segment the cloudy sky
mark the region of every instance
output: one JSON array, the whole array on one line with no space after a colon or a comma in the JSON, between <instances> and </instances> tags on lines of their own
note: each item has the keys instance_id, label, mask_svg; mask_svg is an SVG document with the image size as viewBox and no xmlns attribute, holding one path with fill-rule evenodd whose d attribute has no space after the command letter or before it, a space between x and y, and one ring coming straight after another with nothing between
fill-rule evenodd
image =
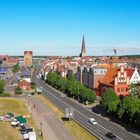
<instances>
[{"instance_id":1,"label":"cloudy sky","mask_svg":"<svg viewBox=\"0 0 140 140\"><path fill-rule=\"evenodd\" d=\"M0 54L23 55L23 50L32 50L35 55L60 55L64 56L69 55L79 55L81 48L83 34L85 37L87 51L87 55L102 55L113 54L113 49L117 47L118 55L127 54L140 54L140 0L0 0Z\"/></svg>"}]
</instances>

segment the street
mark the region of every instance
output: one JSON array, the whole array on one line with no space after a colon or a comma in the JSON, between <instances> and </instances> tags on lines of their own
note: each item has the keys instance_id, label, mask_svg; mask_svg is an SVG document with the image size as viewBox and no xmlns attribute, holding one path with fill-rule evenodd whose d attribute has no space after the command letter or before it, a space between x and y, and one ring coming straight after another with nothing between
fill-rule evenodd
<instances>
[{"instance_id":1,"label":"street","mask_svg":"<svg viewBox=\"0 0 140 140\"><path fill-rule=\"evenodd\" d=\"M90 132L94 135L95 135L100 138L104 140L108 140L108 138L104 135L109 131L110 131L114 133L116 135L117 139L124 140L139 140L140 138L139 136L136 136L132 134L132 133L118 127L109 121L106 120L92 112L89 111L83 108L79 105L73 102L66 97L64 97L62 98L60 94L54 90L49 86L41 80L36 79L36 76L34 75L33 79L35 83L39 86L43 87L43 95L48 97L49 99L50 100L56 105L63 111L66 109L64 108L70 107L74 108L74 119L80 124L84 127ZM88 119L92 117L95 118L96 122L97 120L98 125L94 125L94 126L88 122Z\"/></svg>"}]
</instances>

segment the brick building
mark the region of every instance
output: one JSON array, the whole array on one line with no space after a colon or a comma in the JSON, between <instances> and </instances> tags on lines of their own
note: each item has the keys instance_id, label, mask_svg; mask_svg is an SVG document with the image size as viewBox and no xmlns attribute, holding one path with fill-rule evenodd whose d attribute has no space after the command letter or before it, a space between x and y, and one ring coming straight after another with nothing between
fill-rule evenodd
<instances>
[{"instance_id":1,"label":"brick building","mask_svg":"<svg viewBox=\"0 0 140 140\"><path fill-rule=\"evenodd\" d=\"M28 66L26 67L32 66L32 61L33 57L32 59L33 55L33 52L31 51L24 51L24 66Z\"/></svg>"},{"instance_id":2,"label":"brick building","mask_svg":"<svg viewBox=\"0 0 140 140\"><path fill-rule=\"evenodd\" d=\"M107 73L106 74L103 79L99 85L100 95L102 96L106 89L111 88L112 88L117 95L117 96L122 95L127 96L125 95L129 95L130 78L130 75L128 73L128 69L125 69L124 66L122 66L118 69L116 68L112 68L108 69Z\"/></svg>"},{"instance_id":3,"label":"brick building","mask_svg":"<svg viewBox=\"0 0 140 140\"><path fill-rule=\"evenodd\" d=\"M31 85L30 82L26 81L27 80L23 80L19 82L18 86L23 90L30 90L31 89Z\"/></svg>"}]
</instances>

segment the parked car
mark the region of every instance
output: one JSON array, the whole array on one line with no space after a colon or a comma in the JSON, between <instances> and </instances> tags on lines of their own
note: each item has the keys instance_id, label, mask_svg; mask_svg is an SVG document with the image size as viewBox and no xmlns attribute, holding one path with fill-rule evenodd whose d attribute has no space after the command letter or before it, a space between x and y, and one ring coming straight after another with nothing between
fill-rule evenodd
<instances>
[{"instance_id":1,"label":"parked car","mask_svg":"<svg viewBox=\"0 0 140 140\"><path fill-rule=\"evenodd\" d=\"M27 131L27 133L32 132L35 130L31 127L26 127Z\"/></svg>"},{"instance_id":2,"label":"parked car","mask_svg":"<svg viewBox=\"0 0 140 140\"><path fill-rule=\"evenodd\" d=\"M20 128L21 133L23 134L27 133L27 130L25 126L23 125L21 125Z\"/></svg>"},{"instance_id":3,"label":"parked car","mask_svg":"<svg viewBox=\"0 0 140 140\"><path fill-rule=\"evenodd\" d=\"M27 133L23 134L23 140L29 140L29 135L30 134Z\"/></svg>"},{"instance_id":4,"label":"parked car","mask_svg":"<svg viewBox=\"0 0 140 140\"><path fill-rule=\"evenodd\" d=\"M0 116L0 120L3 121L5 117L4 116Z\"/></svg>"},{"instance_id":5,"label":"parked car","mask_svg":"<svg viewBox=\"0 0 140 140\"><path fill-rule=\"evenodd\" d=\"M108 132L104 135L107 137L111 139L116 140L116 136L111 132Z\"/></svg>"},{"instance_id":6,"label":"parked car","mask_svg":"<svg viewBox=\"0 0 140 140\"><path fill-rule=\"evenodd\" d=\"M29 140L36 140L36 133L34 132L30 132L28 133L29 135Z\"/></svg>"},{"instance_id":7,"label":"parked car","mask_svg":"<svg viewBox=\"0 0 140 140\"><path fill-rule=\"evenodd\" d=\"M29 93L28 94L27 96L30 97L33 95Z\"/></svg>"},{"instance_id":8,"label":"parked car","mask_svg":"<svg viewBox=\"0 0 140 140\"><path fill-rule=\"evenodd\" d=\"M94 118L90 118L89 121L91 124L96 125L97 123Z\"/></svg>"},{"instance_id":9,"label":"parked car","mask_svg":"<svg viewBox=\"0 0 140 140\"><path fill-rule=\"evenodd\" d=\"M36 93L32 92L31 91L31 95L34 95Z\"/></svg>"}]
</instances>

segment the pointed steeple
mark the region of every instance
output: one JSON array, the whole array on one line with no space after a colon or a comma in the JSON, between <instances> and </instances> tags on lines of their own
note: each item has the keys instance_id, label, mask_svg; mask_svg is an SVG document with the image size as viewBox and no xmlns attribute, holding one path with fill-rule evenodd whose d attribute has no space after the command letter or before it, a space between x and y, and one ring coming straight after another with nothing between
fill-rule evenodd
<instances>
[{"instance_id":1,"label":"pointed steeple","mask_svg":"<svg viewBox=\"0 0 140 140\"><path fill-rule=\"evenodd\" d=\"M85 41L84 36L83 34L82 46L81 50L80 57L82 57L86 56L86 52Z\"/></svg>"}]
</instances>

